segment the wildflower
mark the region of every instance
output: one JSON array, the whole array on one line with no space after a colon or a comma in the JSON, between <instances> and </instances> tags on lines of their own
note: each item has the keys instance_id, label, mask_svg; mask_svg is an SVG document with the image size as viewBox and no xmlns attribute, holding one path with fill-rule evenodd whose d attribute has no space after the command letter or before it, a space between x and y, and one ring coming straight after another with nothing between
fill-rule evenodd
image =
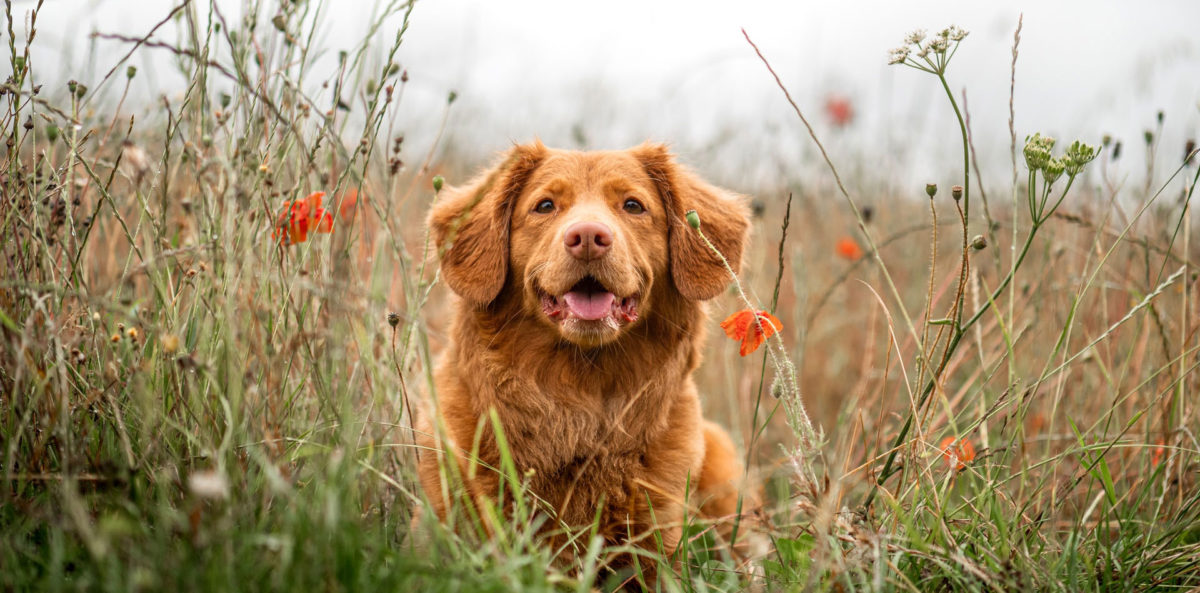
<instances>
[{"instance_id":1,"label":"wildflower","mask_svg":"<svg viewBox=\"0 0 1200 593\"><path fill-rule=\"evenodd\" d=\"M333 228L333 218L330 212L321 207L322 200L326 192L317 191L302 199L284 203L283 208L276 222L276 230L272 233L272 238L278 238L282 244L294 244L306 241L310 231L321 233L331 233Z\"/></svg>"},{"instance_id":2,"label":"wildflower","mask_svg":"<svg viewBox=\"0 0 1200 593\"><path fill-rule=\"evenodd\" d=\"M889 53L890 55L888 65L900 64L906 61L911 50L907 47L899 47L892 49Z\"/></svg>"},{"instance_id":3,"label":"wildflower","mask_svg":"<svg viewBox=\"0 0 1200 593\"><path fill-rule=\"evenodd\" d=\"M944 459L956 470L961 470L965 468L966 464L974 460L976 455L975 449L970 441L965 438L959 439L953 436L947 436L941 442L939 448Z\"/></svg>"},{"instance_id":4,"label":"wildflower","mask_svg":"<svg viewBox=\"0 0 1200 593\"><path fill-rule=\"evenodd\" d=\"M1097 152L1095 147L1080 142L1076 139L1067 149L1064 156L1065 166L1065 171L1070 177L1074 177L1082 170L1084 166L1095 158Z\"/></svg>"},{"instance_id":5,"label":"wildflower","mask_svg":"<svg viewBox=\"0 0 1200 593\"><path fill-rule=\"evenodd\" d=\"M843 96L835 95L830 95L825 102L825 110L831 121L838 127L844 127L852 121L854 116L853 106L849 99Z\"/></svg>"},{"instance_id":6,"label":"wildflower","mask_svg":"<svg viewBox=\"0 0 1200 593\"><path fill-rule=\"evenodd\" d=\"M905 40L905 45L918 45L926 38L926 32L922 29L918 29L909 33Z\"/></svg>"},{"instance_id":7,"label":"wildflower","mask_svg":"<svg viewBox=\"0 0 1200 593\"><path fill-rule=\"evenodd\" d=\"M1023 152L1028 168L1032 171L1040 170L1051 160L1051 151L1055 143L1055 139L1050 137L1042 137L1040 133L1036 133L1031 136L1027 136L1025 145Z\"/></svg>"},{"instance_id":8,"label":"wildflower","mask_svg":"<svg viewBox=\"0 0 1200 593\"><path fill-rule=\"evenodd\" d=\"M721 323L721 327L729 338L741 341L739 353L743 357L755 351L765 340L783 328L782 323L779 319L766 311L754 311L747 309L732 314Z\"/></svg>"},{"instance_id":9,"label":"wildflower","mask_svg":"<svg viewBox=\"0 0 1200 593\"><path fill-rule=\"evenodd\" d=\"M863 250L853 238L847 236L839 239L835 245L835 250L838 256L848 260L853 261L860 259L863 255Z\"/></svg>"},{"instance_id":10,"label":"wildflower","mask_svg":"<svg viewBox=\"0 0 1200 593\"><path fill-rule=\"evenodd\" d=\"M965 38L969 33L969 32L955 25L950 26L939 34L944 38L948 39L951 41L958 42Z\"/></svg>"}]
</instances>

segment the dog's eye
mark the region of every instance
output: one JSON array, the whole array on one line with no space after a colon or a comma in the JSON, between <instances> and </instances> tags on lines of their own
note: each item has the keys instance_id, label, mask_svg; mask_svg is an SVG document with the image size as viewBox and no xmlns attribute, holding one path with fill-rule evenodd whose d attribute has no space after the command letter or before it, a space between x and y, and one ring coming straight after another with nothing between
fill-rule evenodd
<instances>
[{"instance_id":1,"label":"dog's eye","mask_svg":"<svg viewBox=\"0 0 1200 593\"><path fill-rule=\"evenodd\" d=\"M534 212L541 214L547 214L552 213L555 209L555 205L553 201L549 199L542 199L535 205Z\"/></svg>"},{"instance_id":2,"label":"dog's eye","mask_svg":"<svg viewBox=\"0 0 1200 593\"><path fill-rule=\"evenodd\" d=\"M623 206L623 210L631 214L641 214L645 212L645 207L641 202L633 198L625 199Z\"/></svg>"}]
</instances>

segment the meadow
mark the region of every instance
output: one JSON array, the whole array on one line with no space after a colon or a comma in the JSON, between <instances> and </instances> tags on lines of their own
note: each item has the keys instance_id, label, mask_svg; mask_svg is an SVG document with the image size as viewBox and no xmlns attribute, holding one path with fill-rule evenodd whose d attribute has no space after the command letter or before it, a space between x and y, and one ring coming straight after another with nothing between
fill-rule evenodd
<instances>
[{"instance_id":1,"label":"meadow","mask_svg":"<svg viewBox=\"0 0 1200 593\"><path fill-rule=\"evenodd\" d=\"M464 515L453 530L432 519L414 474L413 415L432 391L431 369L446 340L451 294L442 284L423 219L443 184L460 181L481 163L458 158L452 144L409 145L397 123L409 77L398 57L413 3L384 4L404 25L371 33L328 68L315 66L316 2L265 3L235 22L186 1L163 15L180 33L169 42L147 31L113 35L131 51L88 80L42 86L39 72L54 66L18 42L17 29L36 35L38 3L27 20L5 0L9 78L0 86L0 132L5 142L0 180L0 588L7 590L214 590L587 591L615 587L633 576L605 573L611 550L581 530L574 564L555 565L532 514L518 514L488 537ZM867 200L883 183L852 163L829 162L820 179L758 179L736 190L754 197L754 236L737 289L711 302L707 357L697 376L707 415L731 430L764 501L738 525L748 557L728 554L707 524L689 519L682 548L641 558L666 567L655 587L669 591L1190 590L1200 587L1200 445L1197 269L1190 266L1191 199L1200 171L1195 147L1158 146L1165 116L1141 139L1051 139L1014 126L1007 137L973 137L953 85L955 51L971 51L968 33L953 27L907 38L891 59L942 92L930 110L961 125L961 156L944 163L946 176L962 180ZM184 90L131 108L126 92L139 74L128 55L164 51L189 82ZM717 324L748 306L773 311L785 329L745 358ZM973 148L986 144L1012 151L1011 179L980 179ZM819 144L807 111L793 103L802 140ZM1127 183L1128 170L1145 170L1145 184ZM452 92L436 120L455 108ZM517 475L510 492L525 498Z\"/></svg>"}]
</instances>

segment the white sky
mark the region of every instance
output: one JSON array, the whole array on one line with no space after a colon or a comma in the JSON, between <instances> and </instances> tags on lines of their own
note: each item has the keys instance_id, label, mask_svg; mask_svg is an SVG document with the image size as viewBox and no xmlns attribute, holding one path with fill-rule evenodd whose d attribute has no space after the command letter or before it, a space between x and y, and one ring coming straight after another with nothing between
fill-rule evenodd
<instances>
[{"instance_id":1,"label":"white sky","mask_svg":"<svg viewBox=\"0 0 1200 593\"><path fill-rule=\"evenodd\" d=\"M1141 2L1083 0L990 2L960 0L929 2L654 2L623 0L596 2L425 0L418 3L399 59L412 76L401 114L413 153L436 127L447 92L458 91L447 139L474 160L537 135L551 145L575 147L580 133L590 148L622 147L649 138L671 142L686 160L718 170L716 178L735 187L756 184L749 177L783 173L821 174L810 140L739 30L744 27L764 51L843 168L868 171L906 185L931 180L950 184L958 169L958 140L953 115L935 78L910 69L886 65L887 52L914 28L934 30L953 23L972 31L949 69L950 85L957 95L966 86L979 155L994 182L1007 180L1009 62L1018 13L1025 13L1016 84L1017 134L1037 132L1098 142L1104 132L1124 140L1123 158L1132 178L1141 174L1141 131L1153 127L1156 110L1166 112L1161 164L1182 158L1184 140L1200 136L1200 2L1189 0ZM89 57L102 75L121 53L106 45L88 56L87 33L94 29L141 34L175 5L167 0L47 0L39 27L39 46L67 49L63 76L86 81ZM332 49L348 48L366 27L374 1L331 0L325 44ZM825 96L846 95L859 115L849 128L835 131L821 110ZM387 23L379 40L380 52L389 45L397 23ZM13 13L24 14L34 2L17 0ZM222 2L227 12L237 12L240 2ZM165 79L145 78L159 92Z\"/></svg>"}]
</instances>

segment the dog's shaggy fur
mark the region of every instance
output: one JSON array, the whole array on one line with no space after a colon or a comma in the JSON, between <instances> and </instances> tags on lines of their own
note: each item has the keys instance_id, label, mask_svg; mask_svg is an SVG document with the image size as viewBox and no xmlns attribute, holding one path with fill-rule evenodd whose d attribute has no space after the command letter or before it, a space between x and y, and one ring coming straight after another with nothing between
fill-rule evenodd
<instances>
[{"instance_id":1,"label":"dog's shaggy fur","mask_svg":"<svg viewBox=\"0 0 1200 593\"><path fill-rule=\"evenodd\" d=\"M697 211L705 234L737 270L749 227L743 198L711 186L675 163L665 146L648 144L624 151L582 152L551 150L537 142L514 147L500 163L464 186L443 191L428 220L440 252L442 278L460 298L448 345L436 373L436 394L428 402L417 434L425 452L420 459L420 480L436 512L444 520L455 488L465 488L472 501L499 496L501 455L489 418L494 409L515 465L549 515L548 528L588 526L599 514L601 535L611 543L634 541L646 547L671 550L678 544L686 503L713 519L728 519L736 513L740 468L732 442L722 428L703 419L691 374L700 362L706 318L702 301L719 295L731 281L723 263L684 220L686 211ZM438 469L446 462L457 464L457 472Z\"/></svg>"}]
</instances>

